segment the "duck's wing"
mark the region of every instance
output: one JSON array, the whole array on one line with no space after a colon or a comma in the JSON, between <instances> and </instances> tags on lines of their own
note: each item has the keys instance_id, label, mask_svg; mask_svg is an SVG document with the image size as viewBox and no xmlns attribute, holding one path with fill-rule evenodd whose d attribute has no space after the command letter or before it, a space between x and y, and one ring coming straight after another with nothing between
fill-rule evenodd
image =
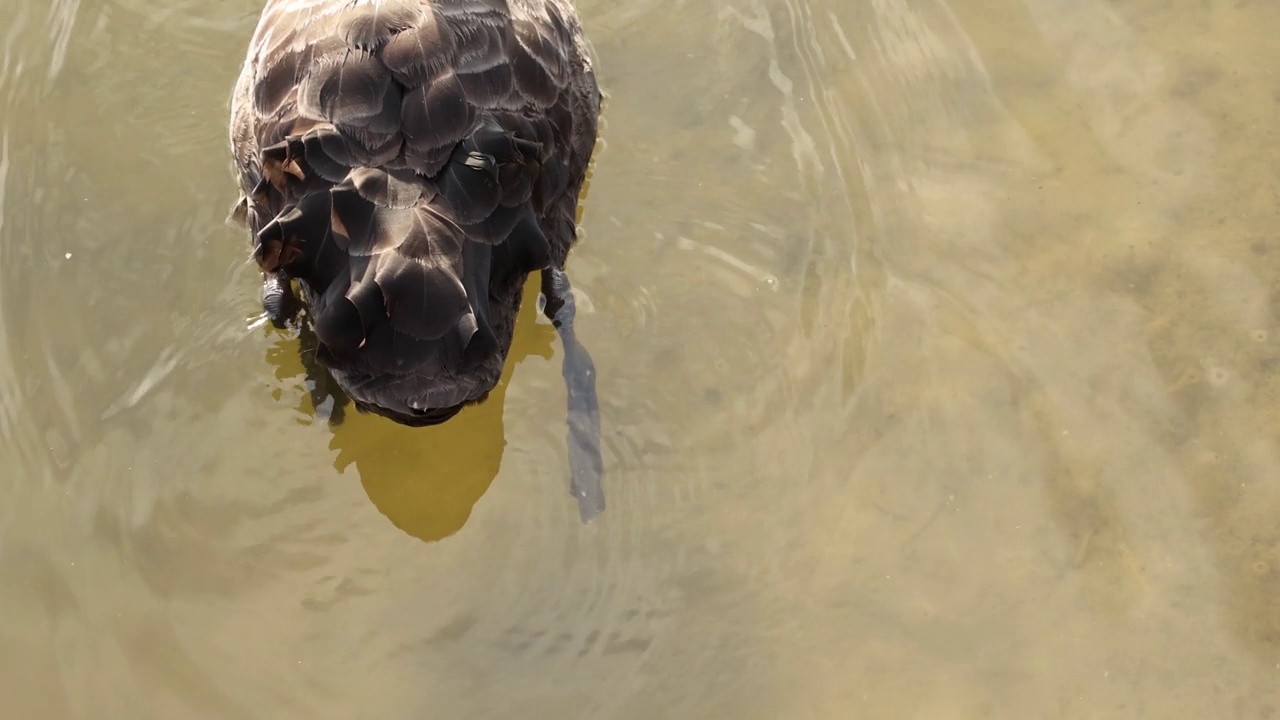
<instances>
[{"instance_id":1,"label":"duck's wing","mask_svg":"<svg viewBox=\"0 0 1280 720\"><path fill-rule=\"evenodd\" d=\"M554 0L272 0L265 8L233 100L233 143L245 198L244 218L257 239L256 256L264 271L303 279L313 293L312 312L320 339L333 351L349 350L376 371L437 349L452 355L493 342L483 302L490 278L502 272L527 273L568 249L549 247L544 221L581 182L594 140L598 98L575 18Z\"/></svg>"}]
</instances>

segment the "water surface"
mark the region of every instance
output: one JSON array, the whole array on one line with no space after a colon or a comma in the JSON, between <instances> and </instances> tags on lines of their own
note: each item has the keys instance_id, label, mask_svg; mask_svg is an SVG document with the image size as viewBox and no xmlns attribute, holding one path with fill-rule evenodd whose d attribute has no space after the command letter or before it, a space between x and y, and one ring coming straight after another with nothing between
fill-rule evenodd
<instances>
[{"instance_id":1,"label":"water surface","mask_svg":"<svg viewBox=\"0 0 1280 720\"><path fill-rule=\"evenodd\" d=\"M413 430L359 414L332 430L311 407L294 337L251 325L259 282L243 234L222 222L236 194L225 145L227 98L260 6L258 0L8 0L0 19L0 573L0 690L11 718L1135 718L1271 717L1280 705L1280 252L1276 243L1280 116L1280 4L1259 1L957 0L579 0L608 96L601 143L570 271L583 296L579 332L599 368L609 510L585 528L568 493L559 342L529 301L500 392L439 429Z\"/></svg>"}]
</instances>

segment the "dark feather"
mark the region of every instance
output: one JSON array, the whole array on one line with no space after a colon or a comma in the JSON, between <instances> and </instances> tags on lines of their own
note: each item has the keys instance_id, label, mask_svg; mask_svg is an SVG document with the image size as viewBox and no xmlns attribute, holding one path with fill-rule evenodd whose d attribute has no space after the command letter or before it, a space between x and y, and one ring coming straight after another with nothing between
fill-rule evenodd
<instances>
[{"instance_id":1,"label":"dark feather","mask_svg":"<svg viewBox=\"0 0 1280 720\"><path fill-rule=\"evenodd\" d=\"M380 47L395 35L420 23L422 19L423 9L417 0L382 0L376 4L356 4L342 14L337 23L337 33L350 45L363 50L370 51Z\"/></svg>"},{"instance_id":2,"label":"dark feather","mask_svg":"<svg viewBox=\"0 0 1280 720\"><path fill-rule=\"evenodd\" d=\"M381 50L380 57L399 82L408 88L417 88L438 77L453 66L456 50L455 36L450 25L438 15L434 7L425 7L418 24L392 37Z\"/></svg>"},{"instance_id":3,"label":"dark feather","mask_svg":"<svg viewBox=\"0 0 1280 720\"><path fill-rule=\"evenodd\" d=\"M423 87L415 88L404 96L401 118L402 128L406 141L406 154L421 152L443 147L450 147L466 136L476 119L477 108L469 102L456 75L450 70Z\"/></svg>"}]
</instances>

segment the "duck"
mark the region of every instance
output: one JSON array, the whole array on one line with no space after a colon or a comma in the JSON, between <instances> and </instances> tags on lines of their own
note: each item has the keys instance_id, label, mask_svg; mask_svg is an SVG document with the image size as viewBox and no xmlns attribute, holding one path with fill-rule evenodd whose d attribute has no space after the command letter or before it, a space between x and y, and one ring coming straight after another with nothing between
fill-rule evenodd
<instances>
[{"instance_id":1,"label":"duck","mask_svg":"<svg viewBox=\"0 0 1280 720\"><path fill-rule=\"evenodd\" d=\"M487 398L500 379L511 343L525 283L533 272L540 273L543 311L556 328L563 346L571 491L586 521L603 510L600 422L593 361L574 332L576 303L564 264L577 239L577 209L596 141L602 96L582 25L571 0L267 0L232 91L229 141L240 192L231 216L249 230L252 256L262 273L262 313L278 328L304 321L314 336L314 356L356 408L411 427L437 425Z\"/></svg>"}]
</instances>

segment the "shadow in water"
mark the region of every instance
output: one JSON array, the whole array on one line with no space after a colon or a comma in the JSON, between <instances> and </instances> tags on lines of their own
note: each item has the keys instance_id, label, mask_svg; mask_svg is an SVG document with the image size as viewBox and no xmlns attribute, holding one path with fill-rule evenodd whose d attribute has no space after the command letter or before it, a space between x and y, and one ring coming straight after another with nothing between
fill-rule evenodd
<instances>
[{"instance_id":1,"label":"shadow in water","mask_svg":"<svg viewBox=\"0 0 1280 720\"><path fill-rule=\"evenodd\" d=\"M286 385L301 375L308 386L300 410L306 417L305 422L325 422L332 416L330 448L337 451L334 466L342 474L354 465L366 493L377 509L401 531L427 542L441 540L459 531L498 473L506 444L503 421L506 390L516 365L531 354L551 359L556 335L554 327L535 321L539 288L536 276L525 288L511 349L500 381L485 401L467 408L442 425L414 428L374 415L353 410L326 372L318 372L302 358L314 356L314 336L306 329L299 335L283 335L268 352L268 361L275 366L275 376Z\"/></svg>"}]
</instances>

